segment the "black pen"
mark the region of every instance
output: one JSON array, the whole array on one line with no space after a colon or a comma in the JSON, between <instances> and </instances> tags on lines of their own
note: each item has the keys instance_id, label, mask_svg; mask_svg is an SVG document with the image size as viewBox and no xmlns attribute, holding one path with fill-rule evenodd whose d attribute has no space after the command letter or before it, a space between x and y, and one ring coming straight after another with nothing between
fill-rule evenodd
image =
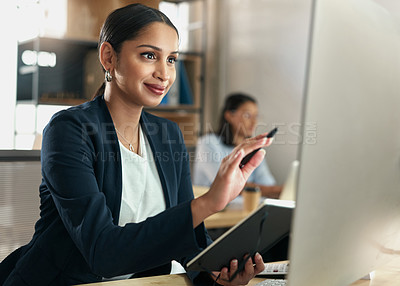
<instances>
[{"instance_id":1,"label":"black pen","mask_svg":"<svg viewBox=\"0 0 400 286\"><path fill-rule=\"evenodd\" d=\"M254 156L254 154L260 150L262 148L258 148L247 155L243 158L239 165L240 168L242 168L244 167L246 163L248 163L250 159ZM266 136L266 138L271 138L277 133L278 129L276 126L275 128L270 131Z\"/></svg>"}]
</instances>

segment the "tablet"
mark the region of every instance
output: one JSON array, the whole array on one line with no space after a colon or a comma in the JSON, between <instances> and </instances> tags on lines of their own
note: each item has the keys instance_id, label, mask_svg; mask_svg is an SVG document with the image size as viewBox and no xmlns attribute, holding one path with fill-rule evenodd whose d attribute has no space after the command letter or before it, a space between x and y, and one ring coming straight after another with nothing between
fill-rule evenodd
<instances>
[{"instance_id":1,"label":"tablet","mask_svg":"<svg viewBox=\"0 0 400 286\"><path fill-rule=\"evenodd\" d=\"M219 271L224 267L228 267L231 260L237 258L239 263L239 268L244 266L243 260L246 254L254 255L257 252L264 253L270 249L283 238L289 234L292 215L295 205L295 201L271 199L266 199L259 207L221 236L195 257L187 263L187 270L202 271Z\"/></svg>"}]
</instances>

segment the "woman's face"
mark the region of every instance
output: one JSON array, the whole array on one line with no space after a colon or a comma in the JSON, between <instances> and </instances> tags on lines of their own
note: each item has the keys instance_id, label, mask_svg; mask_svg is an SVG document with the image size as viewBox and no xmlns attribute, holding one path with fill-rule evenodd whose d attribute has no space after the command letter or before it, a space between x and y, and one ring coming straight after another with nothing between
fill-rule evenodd
<instances>
[{"instance_id":1,"label":"woman's face","mask_svg":"<svg viewBox=\"0 0 400 286\"><path fill-rule=\"evenodd\" d=\"M164 23L158 22L154 22L144 29L135 39L126 41L123 43L114 71L113 78L113 82L127 101L128 100L137 105L144 106L157 106L168 91L176 78L175 62L178 56L178 36L175 30L171 27Z\"/></svg>"},{"instance_id":2,"label":"woman's face","mask_svg":"<svg viewBox=\"0 0 400 286\"><path fill-rule=\"evenodd\" d=\"M235 136L249 137L254 135L255 129L257 124L258 112L258 108L256 104L250 101L247 101L241 105L234 111L228 111L226 118L231 125Z\"/></svg>"}]
</instances>

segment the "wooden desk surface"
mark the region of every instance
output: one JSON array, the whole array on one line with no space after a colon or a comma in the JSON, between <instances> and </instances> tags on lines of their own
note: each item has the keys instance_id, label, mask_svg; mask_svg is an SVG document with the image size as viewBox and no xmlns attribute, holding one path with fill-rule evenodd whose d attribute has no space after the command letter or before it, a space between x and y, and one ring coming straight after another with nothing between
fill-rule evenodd
<instances>
[{"instance_id":1,"label":"wooden desk surface","mask_svg":"<svg viewBox=\"0 0 400 286\"><path fill-rule=\"evenodd\" d=\"M114 281L110 282L105 282L89 284L84 285L109 286L148 286L153 285L190 286L194 285L190 281L185 274L176 274L174 275L167 275L142 278L127 280ZM400 285L400 257L397 258L385 265L375 271L373 276L371 280L359 280L351 284L351 286L389 286ZM258 283L264 280L263 278L255 278L247 285L253 286Z\"/></svg>"},{"instance_id":2,"label":"wooden desk surface","mask_svg":"<svg viewBox=\"0 0 400 286\"><path fill-rule=\"evenodd\" d=\"M174 274L172 275L165 275L134 279L126 280L114 281L86 284L84 285L103 286L149 286L153 285L178 286L194 286L189 279L185 274ZM247 285L252 286L265 279L255 278Z\"/></svg>"},{"instance_id":3,"label":"wooden desk surface","mask_svg":"<svg viewBox=\"0 0 400 286\"><path fill-rule=\"evenodd\" d=\"M204 223L206 228L208 229L217 228L227 228L231 227L235 225L247 216L249 213L239 209L230 209L229 206L226 209L220 212L216 213L209 217L205 219Z\"/></svg>"}]
</instances>

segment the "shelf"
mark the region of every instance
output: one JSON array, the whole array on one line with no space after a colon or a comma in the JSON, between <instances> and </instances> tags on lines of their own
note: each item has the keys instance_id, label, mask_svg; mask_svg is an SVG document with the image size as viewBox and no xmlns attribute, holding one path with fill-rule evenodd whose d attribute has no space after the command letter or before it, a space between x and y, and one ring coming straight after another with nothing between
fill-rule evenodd
<instances>
[{"instance_id":1,"label":"shelf","mask_svg":"<svg viewBox=\"0 0 400 286\"><path fill-rule=\"evenodd\" d=\"M17 100L32 100L38 103L55 104L61 104L80 103L88 100L95 91L101 84L103 80L102 70L97 58L97 42L81 40L40 37L19 43L18 48ZM52 59L46 61L46 57Z\"/></svg>"},{"instance_id":2,"label":"shelf","mask_svg":"<svg viewBox=\"0 0 400 286\"><path fill-rule=\"evenodd\" d=\"M22 41L18 41L18 45L23 45L28 44L28 45L36 41L45 41L49 42L58 41L68 44L73 44L90 47L93 48L97 48L97 39L93 38L93 40L85 39L76 39L68 37L59 38L57 37L37 37ZM45 43L46 43L46 42L42 42Z\"/></svg>"},{"instance_id":3,"label":"shelf","mask_svg":"<svg viewBox=\"0 0 400 286\"><path fill-rule=\"evenodd\" d=\"M90 100L91 99L81 99L67 98L63 98L57 99L59 98L55 98L43 99L43 98L38 101L38 104L45 105L70 105L72 106L81 104L86 102Z\"/></svg>"},{"instance_id":4,"label":"shelf","mask_svg":"<svg viewBox=\"0 0 400 286\"><path fill-rule=\"evenodd\" d=\"M170 111L159 109L154 109L149 111L151 113L157 116L165 118L170 120L178 124L178 125L181 130L186 146L196 146L197 140L199 133L199 119L200 113L194 113Z\"/></svg>"}]
</instances>

